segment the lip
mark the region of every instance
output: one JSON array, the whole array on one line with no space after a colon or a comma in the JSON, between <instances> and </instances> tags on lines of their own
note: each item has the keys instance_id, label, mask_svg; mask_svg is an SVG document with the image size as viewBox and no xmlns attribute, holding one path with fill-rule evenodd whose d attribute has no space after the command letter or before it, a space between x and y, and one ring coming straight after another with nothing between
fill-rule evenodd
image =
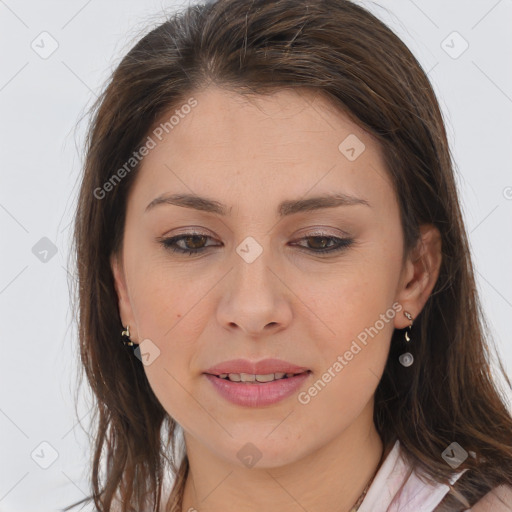
<instances>
[{"instance_id":1,"label":"lip","mask_svg":"<svg viewBox=\"0 0 512 512\"><path fill-rule=\"evenodd\" d=\"M211 383L216 391L224 398L234 404L247 407L261 407L277 403L295 393L311 375L311 371L306 371L295 376L266 383L254 383L232 382L212 374L205 374L205 376Z\"/></svg>"},{"instance_id":2,"label":"lip","mask_svg":"<svg viewBox=\"0 0 512 512\"><path fill-rule=\"evenodd\" d=\"M225 373L245 373L257 375L264 375L274 373L299 373L309 369L305 367L298 366L283 360L277 359L266 359L255 362L243 359L236 359L234 360L226 361L208 369L204 373L212 375L219 375Z\"/></svg>"}]
</instances>

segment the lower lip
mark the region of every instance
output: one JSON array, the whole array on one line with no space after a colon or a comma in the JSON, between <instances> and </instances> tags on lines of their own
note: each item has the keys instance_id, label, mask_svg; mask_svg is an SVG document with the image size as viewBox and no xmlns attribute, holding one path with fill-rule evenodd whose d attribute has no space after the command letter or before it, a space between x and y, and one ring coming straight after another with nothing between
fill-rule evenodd
<instances>
[{"instance_id":1,"label":"lower lip","mask_svg":"<svg viewBox=\"0 0 512 512\"><path fill-rule=\"evenodd\" d=\"M295 376L265 383L250 383L234 382L214 376L210 374L205 374L208 379L213 385L217 392L227 400L237 405L252 407L259 407L277 403L295 393L303 384L308 378L311 372L307 371Z\"/></svg>"}]
</instances>

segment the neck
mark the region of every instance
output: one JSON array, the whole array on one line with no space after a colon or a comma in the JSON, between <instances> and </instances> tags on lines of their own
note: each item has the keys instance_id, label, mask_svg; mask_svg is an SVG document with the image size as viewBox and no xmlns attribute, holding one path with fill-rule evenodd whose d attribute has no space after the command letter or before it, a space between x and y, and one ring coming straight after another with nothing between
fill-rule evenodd
<instances>
[{"instance_id":1,"label":"neck","mask_svg":"<svg viewBox=\"0 0 512 512\"><path fill-rule=\"evenodd\" d=\"M270 512L318 512L327 510L350 511L377 470L383 451L383 445L373 422L373 405L371 401L357 419L341 433L298 460L291 460L273 467L256 465L251 468L246 468L205 448L185 432L185 440L190 467L183 498L182 512L192 509L202 512L237 512L242 509L247 512L265 511Z\"/></svg>"}]
</instances>

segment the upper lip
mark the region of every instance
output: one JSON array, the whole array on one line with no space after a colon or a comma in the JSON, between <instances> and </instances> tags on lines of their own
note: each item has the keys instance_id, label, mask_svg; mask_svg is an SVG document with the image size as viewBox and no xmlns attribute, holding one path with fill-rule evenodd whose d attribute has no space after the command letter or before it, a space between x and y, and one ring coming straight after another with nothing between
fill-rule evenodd
<instances>
[{"instance_id":1,"label":"upper lip","mask_svg":"<svg viewBox=\"0 0 512 512\"><path fill-rule=\"evenodd\" d=\"M300 373L308 369L308 368L295 365L280 359L266 359L255 362L243 359L236 359L234 360L226 361L216 365L206 370L204 373L215 375L234 373L236 374L243 373L258 375L266 375L274 373Z\"/></svg>"}]
</instances>

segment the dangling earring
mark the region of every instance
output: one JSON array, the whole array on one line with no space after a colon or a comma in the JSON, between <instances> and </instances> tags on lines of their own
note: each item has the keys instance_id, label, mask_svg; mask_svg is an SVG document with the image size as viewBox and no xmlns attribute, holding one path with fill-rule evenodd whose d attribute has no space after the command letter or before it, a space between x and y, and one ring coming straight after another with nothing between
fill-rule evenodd
<instances>
[{"instance_id":1,"label":"dangling earring","mask_svg":"<svg viewBox=\"0 0 512 512\"><path fill-rule=\"evenodd\" d=\"M125 345L128 346L132 346L135 344L130 340L129 335L130 337L129 326L128 324L126 327L126 330L122 330L121 335L122 337L126 337L128 339L126 340L122 340Z\"/></svg>"},{"instance_id":2,"label":"dangling earring","mask_svg":"<svg viewBox=\"0 0 512 512\"><path fill-rule=\"evenodd\" d=\"M399 361L404 367L408 367L412 365L414 361L413 355L410 352L406 352L399 356ZM405 331L405 340L407 344L410 343L411 339L408 334L412 331L413 319L410 313L404 310L404 314L411 323L408 327L409 331Z\"/></svg>"}]
</instances>

